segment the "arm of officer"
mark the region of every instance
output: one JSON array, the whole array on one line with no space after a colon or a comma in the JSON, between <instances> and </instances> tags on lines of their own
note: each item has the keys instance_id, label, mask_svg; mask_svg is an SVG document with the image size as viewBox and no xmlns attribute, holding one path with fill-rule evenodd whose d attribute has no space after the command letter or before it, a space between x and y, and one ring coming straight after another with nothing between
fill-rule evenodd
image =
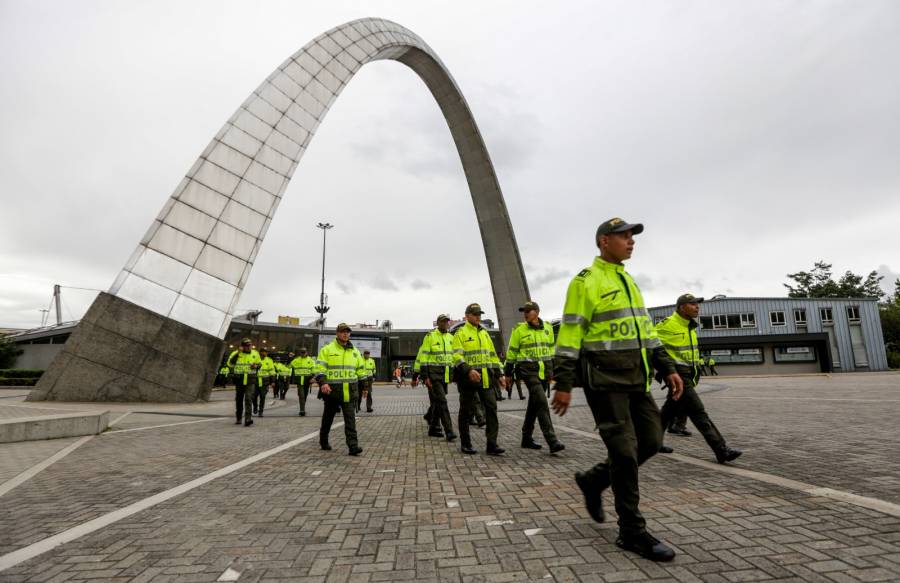
<instances>
[{"instance_id":1,"label":"arm of officer","mask_svg":"<svg viewBox=\"0 0 900 583\"><path fill-rule=\"evenodd\" d=\"M567 291L562 320L555 347L554 368L556 383L551 405L555 413L562 416L567 412L571 399L571 392L576 376L576 371L584 336L590 322L591 309L588 296L585 292L585 278L588 274L586 269L572 280Z\"/></svg>"},{"instance_id":2,"label":"arm of officer","mask_svg":"<svg viewBox=\"0 0 900 583\"><path fill-rule=\"evenodd\" d=\"M682 378L676 371L674 362L665 350L660 341L660 345L654 348L650 352L650 359L652 364L657 371L658 375L662 377L666 385L672 392L672 398L676 400L680 399L684 387ZM655 337L655 332L651 337L651 342Z\"/></svg>"},{"instance_id":3,"label":"arm of officer","mask_svg":"<svg viewBox=\"0 0 900 583\"><path fill-rule=\"evenodd\" d=\"M459 330L453 337L452 346L454 368L458 379L467 377L473 382L480 382L481 377L478 371L471 368L464 358L464 351Z\"/></svg>"},{"instance_id":4,"label":"arm of officer","mask_svg":"<svg viewBox=\"0 0 900 583\"><path fill-rule=\"evenodd\" d=\"M327 356L325 352L325 346L318 353L315 363L315 370L314 368L316 382L319 387L321 392L326 395L330 394L331 390L330 386L326 383L327 361Z\"/></svg>"}]
</instances>

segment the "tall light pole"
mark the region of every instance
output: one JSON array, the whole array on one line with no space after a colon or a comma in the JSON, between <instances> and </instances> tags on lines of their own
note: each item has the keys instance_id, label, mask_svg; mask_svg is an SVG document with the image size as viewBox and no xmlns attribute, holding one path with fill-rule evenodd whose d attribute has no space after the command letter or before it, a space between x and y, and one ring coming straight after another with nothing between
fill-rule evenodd
<instances>
[{"instance_id":1,"label":"tall light pole","mask_svg":"<svg viewBox=\"0 0 900 583\"><path fill-rule=\"evenodd\" d=\"M319 327L320 331L324 329L325 319L325 314L328 312L329 308L326 304L324 289L325 273L325 263L326 239L327 231L334 227L331 223L319 223L317 225L317 227L323 230L322 273L320 299L319 305L314 309L319 315Z\"/></svg>"}]
</instances>

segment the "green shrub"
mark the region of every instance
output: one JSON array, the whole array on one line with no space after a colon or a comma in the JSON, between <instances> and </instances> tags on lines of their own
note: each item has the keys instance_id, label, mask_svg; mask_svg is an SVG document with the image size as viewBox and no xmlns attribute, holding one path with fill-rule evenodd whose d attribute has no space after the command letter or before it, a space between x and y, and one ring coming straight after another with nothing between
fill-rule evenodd
<instances>
[{"instance_id":1,"label":"green shrub","mask_svg":"<svg viewBox=\"0 0 900 583\"><path fill-rule=\"evenodd\" d=\"M43 374L44 370L34 369L0 369L0 377L9 379L16 378L38 378Z\"/></svg>"},{"instance_id":2,"label":"green shrub","mask_svg":"<svg viewBox=\"0 0 900 583\"><path fill-rule=\"evenodd\" d=\"M900 369L900 352L889 351L887 354L888 366L892 369Z\"/></svg>"},{"instance_id":3,"label":"green shrub","mask_svg":"<svg viewBox=\"0 0 900 583\"><path fill-rule=\"evenodd\" d=\"M0 377L0 386L21 386L26 387L35 385L39 379L37 378L14 378Z\"/></svg>"}]
</instances>

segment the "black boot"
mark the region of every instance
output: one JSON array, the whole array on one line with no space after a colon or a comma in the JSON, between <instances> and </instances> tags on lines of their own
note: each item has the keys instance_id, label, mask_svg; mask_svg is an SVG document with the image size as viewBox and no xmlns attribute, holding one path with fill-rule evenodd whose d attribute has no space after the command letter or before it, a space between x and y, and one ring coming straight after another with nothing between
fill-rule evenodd
<instances>
[{"instance_id":1,"label":"black boot","mask_svg":"<svg viewBox=\"0 0 900 583\"><path fill-rule=\"evenodd\" d=\"M353 456L357 456L361 454L363 450L360 446L355 446L349 449L349 455Z\"/></svg>"},{"instance_id":2,"label":"black boot","mask_svg":"<svg viewBox=\"0 0 900 583\"><path fill-rule=\"evenodd\" d=\"M564 450L565 449L565 445L558 441L552 442L554 443L549 444L550 452L552 454L554 454Z\"/></svg>"},{"instance_id":3,"label":"black boot","mask_svg":"<svg viewBox=\"0 0 900 583\"><path fill-rule=\"evenodd\" d=\"M730 448L726 446L721 449L715 452L716 459L719 464L724 464L733 461L742 455L743 452L740 450Z\"/></svg>"},{"instance_id":4,"label":"black boot","mask_svg":"<svg viewBox=\"0 0 900 583\"><path fill-rule=\"evenodd\" d=\"M616 541L616 545L625 550L632 551L649 560L660 562L664 562L671 561L675 556L675 551L648 533L644 532L634 535L626 535L621 532Z\"/></svg>"},{"instance_id":5,"label":"black boot","mask_svg":"<svg viewBox=\"0 0 900 583\"><path fill-rule=\"evenodd\" d=\"M521 443L521 447L527 449L539 450L542 449L542 446L534 441L531 437L523 437Z\"/></svg>"},{"instance_id":6,"label":"black boot","mask_svg":"<svg viewBox=\"0 0 900 583\"><path fill-rule=\"evenodd\" d=\"M496 444L488 444L486 448L486 454L494 456L500 456L504 454L505 450L501 448Z\"/></svg>"},{"instance_id":7,"label":"black boot","mask_svg":"<svg viewBox=\"0 0 900 583\"><path fill-rule=\"evenodd\" d=\"M446 441L448 442L452 442L456 440L457 439L457 435L451 431L446 432Z\"/></svg>"},{"instance_id":8,"label":"black boot","mask_svg":"<svg viewBox=\"0 0 900 583\"><path fill-rule=\"evenodd\" d=\"M659 453L668 454L672 454L674 450L670 447L665 445L661 445L658 451Z\"/></svg>"},{"instance_id":9,"label":"black boot","mask_svg":"<svg viewBox=\"0 0 900 583\"><path fill-rule=\"evenodd\" d=\"M444 437L444 433L441 429L437 429L433 428L428 430L428 436L433 437Z\"/></svg>"},{"instance_id":10,"label":"black boot","mask_svg":"<svg viewBox=\"0 0 900 583\"><path fill-rule=\"evenodd\" d=\"M602 505L602 489L598 488L592 484L586 472L577 472L574 479L584 495L586 509L593 520L599 523L604 523L605 517Z\"/></svg>"},{"instance_id":11,"label":"black boot","mask_svg":"<svg viewBox=\"0 0 900 583\"><path fill-rule=\"evenodd\" d=\"M322 450L328 451L332 450L332 448L328 442L320 442L320 446Z\"/></svg>"},{"instance_id":12,"label":"black boot","mask_svg":"<svg viewBox=\"0 0 900 583\"><path fill-rule=\"evenodd\" d=\"M470 445L464 445L462 446L461 447L461 452L465 454L472 455L477 453L477 450L475 449Z\"/></svg>"}]
</instances>

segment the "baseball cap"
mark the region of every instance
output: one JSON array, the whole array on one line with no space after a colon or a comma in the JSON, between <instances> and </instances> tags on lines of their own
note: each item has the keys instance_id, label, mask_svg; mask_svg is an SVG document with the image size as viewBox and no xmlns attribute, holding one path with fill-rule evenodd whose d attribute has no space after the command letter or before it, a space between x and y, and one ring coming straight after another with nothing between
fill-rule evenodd
<instances>
[{"instance_id":1,"label":"baseball cap","mask_svg":"<svg viewBox=\"0 0 900 583\"><path fill-rule=\"evenodd\" d=\"M678 297L676 303L676 307L684 304L699 303L704 301L704 297L696 297L689 293L685 293Z\"/></svg>"},{"instance_id":2,"label":"baseball cap","mask_svg":"<svg viewBox=\"0 0 900 583\"><path fill-rule=\"evenodd\" d=\"M351 327L346 323L341 322L343 323L338 324L337 329L336 327L336 332L348 331L352 331Z\"/></svg>"},{"instance_id":3,"label":"baseball cap","mask_svg":"<svg viewBox=\"0 0 900 583\"><path fill-rule=\"evenodd\" d=\"M531 310L540 310L540 309L537 303L532 301L529 301L519 308L519 312L527 312Z\"/></svg>"},{"instance_id":4,"label":"baseball cap","mask_svg":"<svg viewBox=\"0 0 900 583\"><path fill-rule=\"evenodd\" d=\"M439 314L437 317L436 321L441 322L439 321L448 320L449 322L450 318L449 315L445 314Z\"/></svg>"},{"instance_id":5,"label":"baseball cap","mask_svg":"<svg viewBox=\"0 0 900 583\"><path fill-rule=\"evenodd\" d=\"M613 233L619 233L631 230L633 235L640 234L644 229L643 224L639 223L632 224L620 218L616 217L606 221L599 226L596 233L596 237L600 237L602 235Z\"/></svg>"},{"instance_id":6,"label":"baseball cap","mask_svg":"<svg viewBox=\"0 0 900 583\"><path fill-rule=\"evenodd\" d=\"M484 312L478 303L472 303L467 306L465 310L465 314L475 314L479 315L484 314Z\"/></svg>"},{"instance_id":7,"label":"baseball cap","mask_svg":"<svg viewBox=\"0 0 900 583\"><path fill-rule=\"evenodd\" d=\"M370 352L370 351L371 350L364 350L363 354L366 355L372 354Z\"/></svg>"},{"instance_id":8,"label":"baseball cap","mask_svg":"<svg viewBox=\"0 0 900 583\"><path fill-rule=\"evenodd\" d=\"M307 352L307 348L305 347L301 347L300 349L300 353L305 353Z\"/></svg>"},{"instance_id":9,"label":"baseball cap","mask_svg":"<svg viewBox=\"0 0 900 583\"><path fill-rule=\"evenodd\" d=\"M251 345L252 343L251 339L247 338L243 338L241 341L241 345Z\"/></svg>"}]
</instances>

